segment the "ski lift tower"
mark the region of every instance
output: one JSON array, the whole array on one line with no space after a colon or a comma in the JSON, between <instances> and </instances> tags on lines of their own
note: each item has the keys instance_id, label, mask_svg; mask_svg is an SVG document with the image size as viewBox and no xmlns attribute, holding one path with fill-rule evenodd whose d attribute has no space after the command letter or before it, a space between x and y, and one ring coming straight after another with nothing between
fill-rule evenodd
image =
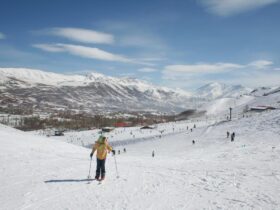
<instances>
[{"instance_id":1,"label":"ski lift tower","mask_svg":"<svg viewBox=\"0 0 280 210\"><path fill-rule=\"evenodd\" d=\"M230 119L229 120L233 119L232 118L232 107L229 108L230 112Z\"/></svg>"}]
</instances>

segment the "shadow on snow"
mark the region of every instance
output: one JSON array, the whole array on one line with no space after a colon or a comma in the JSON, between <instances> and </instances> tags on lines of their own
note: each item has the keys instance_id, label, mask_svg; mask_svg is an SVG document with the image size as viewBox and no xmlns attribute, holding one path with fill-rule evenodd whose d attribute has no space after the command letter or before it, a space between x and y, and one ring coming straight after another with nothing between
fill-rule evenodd
<instances>
[{"instance_id":1,"label":"shadow on snow","mask_svg":"<svg viewBox=\"0 0 280 210\"><path fill-rule=\"evenodd\" d=\"M69 182L86 182L96 180L94 179L62 179L60 180L48 180L43 182L48 183L54 183Z\"/></svg>"}]
</instances>

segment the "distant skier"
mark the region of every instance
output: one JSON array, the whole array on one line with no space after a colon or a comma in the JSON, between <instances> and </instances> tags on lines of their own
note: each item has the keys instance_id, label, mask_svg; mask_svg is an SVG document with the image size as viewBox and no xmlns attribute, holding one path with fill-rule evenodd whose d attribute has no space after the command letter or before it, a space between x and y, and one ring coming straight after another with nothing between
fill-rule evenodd
<instances>
[{"instance_id":1,"label":"distant skier","mask_svg":"<svg viewBox=\"0 0 280 210\"><path fill-rule=\"evenodd\" d=\"M155 152L153 150L152 152L152 157L154 157L155 156Z\"/></svg>"},{"instance_id":2,"label":"distant skier","mask_svg":"<svg viewBox=\"0 0 280 210\"><path fill-rule=\"evenodd\" d=\"M235 138L235 133L234 131L231 135L231 141L233 142Z\"/></svg>"},{"instance_id":3,"label":"distant skier","mask_svg":"<svg viewBox=\"0 0 280 210\"><path fill-rule=\"evenodd\" d=\"M194 145L195 144L195 140L192 140L192 144Z\"/></svg>"},{"instance_id":4,"label":"distant skier","mask_svg":"<svg viewBox=\"0 0 280 210\"><path fill-rule=\"evenodd\" d=\"M123 149L124 153L126 153L126 148Z\"/></svg>"},{"instance_id":5,"label":"distant skier","mask_svg":"<svg viewBox=\"0 0 280 210\"><path fill-rule=\"evenodd\" d=\"M190 129L191 131L192 133L192 129Z\"/></svg>"},{"instance_id":6,"label":"distant skier","mask_svg":"<svg viewBox=\"0 0 280 210\"><path fill-rule=\"evenodd\" d=\"M187 125L187 129L188 131L188 127Z\"/></svg>"},{"instance_id":7,"label":"distant skier","mask_svg":"<svg viewBox=\"0 0 280 210\"><path fill-rule=\"evenodd\" d=\"M120 155L120 150L118 150L118 154Z\"/></svg>"},{"instance_id":8,"label":"distant skier","mask_svg":"<svg viewBox=\"0 0 280 210\"><path fill-rule=\"evenodd\" d=\"M111 146L109 144L106 137L102 136L100 136L98 140L95 143L90 154L91 159L95 151L97 151L97 155L96 153L97 159L97 163L95 179L98 180L103 180L105 179L105 172L106 174L105 168L105 164L107 153L113 150ZM100 178L100 173L101 175L101 179Z\"/></svg>"},{"instance_id":9,"label":"distant skier","mask_svg":"<svg viewBox=\"0 0 280 210\"><path fill-rule=\"evenodd\" d=\"M227 131L227 137L228 139L230 134L229 131Z\"/></svg>"},{"instance_id":10,"label":"distant skier","mask_svg":"<svg viewBox=\"0 0 280 210\"><path fill-rule=\"evenodd\" d=\"M196 124L194 124L193 128L196 128Z\"/></svg>"}]
</instances>

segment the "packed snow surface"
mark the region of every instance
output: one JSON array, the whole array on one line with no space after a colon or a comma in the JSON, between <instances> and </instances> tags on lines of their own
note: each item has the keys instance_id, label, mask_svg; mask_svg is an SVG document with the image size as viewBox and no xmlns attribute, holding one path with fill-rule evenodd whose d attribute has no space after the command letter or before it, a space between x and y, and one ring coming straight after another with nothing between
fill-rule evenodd
<instances>
[{"instance_id":1,"label":"packed snow surface","mask_svg":"<svg viewBox=\"0 0 280 210\"><path fill-rule=\"evenodd\" d=\"M275 110L239 120L216 122L196 122L196 126L191 133L190 128L194 124L189 122L173 123L171 128L169 124L159 126L153 132L162 129L168 130L169 134L157 139L150 135L151 139L133 144L125 145L127 152L123 152L124 146L115 147L116 150L121 150L121 154L115 156L117 164L119 179L117 175L114 156L109 155L106 162L106 181L100 185L97 181L87 181L90 161L89 157L90 149L68 143L55 139L38 136L30 133L26 133L2 126L0 128L0 169L1 173L0 209L101 209L205 209L280 209L280 110ZM226 131L237 133L235 141L231 142L226 136ZM120 133L120 139L126 140L123 136L130 136L131 131L127 130L128 134ZM92 165L91 175L94 176L94 170L96 162L94 158ZM134 134L139 135L136 131L139 128L134 128ZM156 157L151 156L153 149ZM115 140L111 139L113 144L117 138L115 133ZM195 146L191 143L195 139ZM185 127L189 125L189 131Z\"/></svg>"}]
</instances>

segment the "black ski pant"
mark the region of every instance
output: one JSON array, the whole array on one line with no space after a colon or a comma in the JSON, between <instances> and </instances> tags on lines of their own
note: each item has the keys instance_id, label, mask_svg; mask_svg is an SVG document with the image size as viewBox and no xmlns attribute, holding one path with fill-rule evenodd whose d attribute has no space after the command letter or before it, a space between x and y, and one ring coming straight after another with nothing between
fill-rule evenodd
<instances>
[{"instance_id":1,"label":"black ski pant","mask_svg":"<svg viewBox=\"0 0 280 210\"><path fill-rule=\"evenodd\" d=\"M105 178L105 172L106 174L105 167L105 163L106 159L104 159L102 160L97 158L97 161L96 174L95 178L98 179L99 179L101 173L101 178Z\"/></svg>"}]
</instances>

